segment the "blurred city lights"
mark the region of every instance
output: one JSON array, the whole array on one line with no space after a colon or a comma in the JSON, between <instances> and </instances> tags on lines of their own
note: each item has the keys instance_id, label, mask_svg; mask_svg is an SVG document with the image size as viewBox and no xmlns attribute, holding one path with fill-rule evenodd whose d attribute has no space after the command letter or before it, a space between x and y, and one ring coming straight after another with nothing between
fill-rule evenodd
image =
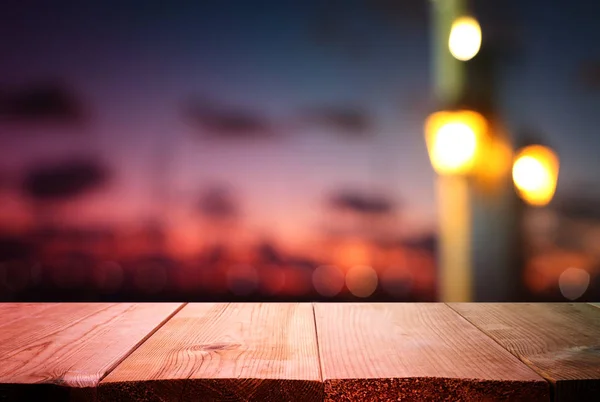
<instances>
[{"instance_id":1,"label":"blurred city lights","mask_svg":"<svg viewBox=\"0 0 600 402\"><path fill-rule=\"evenodd\" d=\"M448 42L448 46L451 53L455 58L462 61L466 61L471 59L478 53L481 46L482 36L480 25L473 17L464 16L458 18L453 22Z\"/></svg>"},{"instance_id":2,"label":"blurred city lights","mask_svg":"<svg viewBox=\"0 0 600 402\"><path fill-rule=\"evenodd\" d=\"M332 248L333 256L333 263L345 269L353 265L361 264L365 265L370 263L372 255L368 244L360 240L353 239L355 240L348 240L340 242L340 244L336 245Z\"/></svg>"},{"instance_id":3,"label":"blurred city lights","mask_svg":"<svg viewBox=\"0 0 600 402\"><path fill-rule=\"evenodd\" d=\"M544 206L550 202L555 192L558 177L559 167L559 161L557 156L550 148L539 145L531 145L520 150L516 155L512 171L515 185L521 198L529 204L535 206Z\"/></svg>"},{"instance_id":4,"label":"blurred city lights","mask_svg":"<svg viewBox=\"0 0 600 402\"><path fill-rule=\"evenodd\" d=\"M552 248L546 250L538 255L534 256L529 259L525 269L525 282L528 288L535 293L547 292L556 288L559 283L560 276L570 267L577 267L588 272L592 272L596 269L594 259L587 255L579 251Z\"/></svg>"},{"instance_id":5,"label":"blurred city lights","mask_svg":"<svg viewBox=\"0 0 600 402\"><path fill-rule=\"evenodd\" d=\"M463 174L470 173L474 168L483 151L487 126L485 118L477 112L466 110L459 111L440 111L429 116L425 125L426 142L431 162L435 171L440 174Z\"/></svg>"},{"instance_id":6,"label":"blurred city lights","mask_svg":"<svg viewBox=\"0 0 600 402\"><path fill-rule=\"evenodd\" d=\"M340 293L344 285L344 275L342 271L335 266L327 265L317 267L313 273L312 278L314 288L321 296L328 297L333 297Z\"/></svg>"},{"instance_id":7,"label":"blurred city lights","mask_svg":"<svg viewBox=\"0 0 600 402\"><path fill-rule=\"evenodd\" d=\"M368 297L376 290L378 283L378 277L376 271L369 266L363 266L359 265L351 268L346 275L346 286L352 295L364 298Z\"/></svg>"},{"instance_id":8,"label":"blurred city lights","mask_svg":"<svg viewBox=\"0 0 600 402\"><path fill-rule=\"evenodd\" d=\"M590 275L585 269L570 267L561 274L559 278L559 287L562 295L569 300L575 300L581 297L586 291L590 282Z\"/></svg>"}]
</instances>

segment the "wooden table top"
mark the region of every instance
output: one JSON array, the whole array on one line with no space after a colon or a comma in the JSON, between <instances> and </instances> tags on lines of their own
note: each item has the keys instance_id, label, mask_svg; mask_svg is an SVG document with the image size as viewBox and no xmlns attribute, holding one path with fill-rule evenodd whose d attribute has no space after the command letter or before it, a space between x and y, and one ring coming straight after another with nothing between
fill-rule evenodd
<instances>
[{"instance_id":1,"label":"wooden table top","mask_svg":"<svg viewBox=\"0 0 600 402\"><path fill-rule=\"evenodd\" d=\"M0 305L0 401L44 400L57 401L147 401L381 401L400 400L497 401L600 401L600 305L580 303L532 304L351 303L8 303Z\"/></svg>"}]
</instances>

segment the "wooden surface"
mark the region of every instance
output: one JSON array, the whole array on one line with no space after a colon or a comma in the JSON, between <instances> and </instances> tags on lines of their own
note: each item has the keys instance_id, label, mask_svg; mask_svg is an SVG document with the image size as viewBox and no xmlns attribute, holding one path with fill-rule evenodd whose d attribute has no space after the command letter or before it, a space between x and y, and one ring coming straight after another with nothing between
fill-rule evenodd
<instances>
[{"instance_id":1,"label":"wooden surface","mask_svg":"<svg viewBox=\"0 0 600 402\"><path fill-rule=\"evenodd\" d=\"M539 376L500 346L478 330L444 304L321 304L315 306L315 312L325 390L329 401L347 400L431 400L443 393L448 400L496 400L500 399L521 400L548 400L548 384Z\"/></svg>"},{"instance_id":2,"label":"wooden surface","mask_svg":"<svg viewBox=\"0 0 600 402\"><path fill-rule=\"evenodd\" d=\"M600 400L600 310L588 304L573 303L540 304L512 303L510 304L451 304L452 308L548 380L554 385L556 401Z\"/></svg>"},{"instance_id":3,"label":"wooden surface","mask_svg":"<svg viewBox=\"0 0 600 402\"><path fill-rule=\"evenodd\" d=\"M0 304L0 401L104 401L135 400L187 401L385 401L392 400L425 401L497 401L600 401L600 308L594 304L576 303L548 304L376 304L241 303L169 304L14 304Z\"/></svg>"},{"instance_id":4,"label":"wooden surface","mask_svg":"<svg viewBox=\"0 0 600 402\"><path fill-rule=\"evenodd\" d=\"M149 398L159 400L211 400L300 401L322 401L322 387L313 312L311 304L275 304L239 303L235 304L189 304L185 307L109 375L103 381L99 390L100 400L141 400Z\"/></svg>"},{"instance_id":5,"label":"wooden surface","mask_svg":"<svg viewBox=\"0 0 600 402\"><path fill-rule=\"evenodd\" d=\"M127 303L119 304L93 303L85 304L75 303L53 304L12 304L0 304L0 385L0 399L24 400L26 395L36 391L18 384L36 384L41 392L49 392L55 395L66 395L64 387L75 388L96 387L100 379L111 370L134 348L149 336L182 305L177 303L137 304Z\"/></svg>"}]
</instances>

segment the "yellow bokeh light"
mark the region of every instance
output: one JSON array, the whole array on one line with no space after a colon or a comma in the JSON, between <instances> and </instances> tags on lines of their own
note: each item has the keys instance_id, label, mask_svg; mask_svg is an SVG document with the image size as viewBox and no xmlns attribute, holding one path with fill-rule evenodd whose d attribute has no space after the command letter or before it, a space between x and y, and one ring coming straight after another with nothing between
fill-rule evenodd
<instances>
[{"instance_id":1,"label":"yellow bokeh light","mask_svg":"<svg viewBox=\"0 0 600 402\"><path fill-rule=\"evenodd\" d=\"M450 112L443 111L435 113L428 118L425 127L427 146L432 165L435 171L441 174L465 174L473 170L478 160L484 146L487 124L484 118L478 113L466 110Z\"/></svg>"},{"instance_id":2,"label":"yellow bokeh light","mask_svg":"<svg viewBox=\"0 0 600 402\"><path fill-rule=\"evenodd\" d=\"M434 158L438 164L444 165L447 169L454 170L458 169L463 165L467 163L474 158L476 147L476 136L472 129L465 124L461 123L450 123L440 127L432 150Z\"/></svg>"},{"instance_id":3,"label":"yellow bokeh light","mask_svg":"<svg viewBox=\"0 0 600 402\"><path fill-rule=\"evenodd\" d=\"M536 206L544 206L550 202L555 192L557 182L559 166L558 158L554 152L548 148L540 145L533 145L524 148L518 152L514 162L512 171L514 183L521 198L529 204Z\"/></svg>"},{"instance_id":4,"label":"yellow bokeh light","mask_svg":"<svg viewBox=\"0 0 600 402\"><path fill-rule=\"evenodd\" d=\"M448 44L451 53L457 60L466 61L472 59L478 52L481 46L482 38L481 29L479 24L475 18L463 16L458 18L453 22L450 33Z\"/></svg>"}]
</instances>

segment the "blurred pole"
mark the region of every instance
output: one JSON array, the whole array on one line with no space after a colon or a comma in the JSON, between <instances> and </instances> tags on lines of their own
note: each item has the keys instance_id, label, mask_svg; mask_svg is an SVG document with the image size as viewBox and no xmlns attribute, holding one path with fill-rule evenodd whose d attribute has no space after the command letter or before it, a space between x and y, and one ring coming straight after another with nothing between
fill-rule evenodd
<instances>
[{"instance_id":1,"label":"blurred pole","mask_svg":"<svg viewBox=\"0 0 600 402\"><path fill-rule=\"evenodd\" d=\"M433 29L432 36L433 41L432 46L433 52L432 56L434 92L438 102L444 105L457 103L463 98L465 87L465 68L464 63L455 59L451 54L448 48L449 35L453 21L458 17L464 14L466 10L466 0L432 0L432 25Z\"/></svg>"},{"instance_id":2,"label":"blurred pole","mask_svg":"<svg viewBox=\"0 0 600 402\"><path fill-rule=\"evenodd\" d=\"M512 179L512 161L514 145L502 122L497 109L498 89L500 84L498 70L501 56L489 41L477 56L467 64L468 90L470 103L485 115L489 122L492 145L486 157L486 163L474 178L469 190L472 209L471 232L474 296L476 301L524 301L525 297L523 270L522 203L517 196Z\"/></svg>"},{"instance_id":3,"label":"blurred pole","mask_svg":"<svg viewBox=\"0 0 600 402\"><path fill-rule=\"evenodd\" d=\"M441 301L448 302L489 301L507 301L519 298L521 286L521 266L517 257L518 243L518 221L515 206L515 196L510 176L511 162L511 146L494 114L494 86L491 59L479 56L467 63L456 60L448 50L448 40L453 21L467 11L467 0L432 0L432 53L434 91L438 105L442 107L464 106L473 107L485 115L490 122L494 145L494 152L490 157L489 166L485 166L473 177L439 175L436 179L436 192L438 207L439 236L438 259L438 294ZM482 53L486 45L484 41Z\"/></svg>"},{"instance_id":4,"label":"blurred pole","mask_svg":"<svg viewBox=\"0 0 600 402\"><path fill-rule=\"evenodd\" d=\"M466 178L455 176L440 176L436 177L436 191L438 210L439 233L438 260L438 293L441 300L447 302L472 301L472 271L470 253L470 226L469 186ZM448 42L452 22L466 10L465 0L432 0L432 47L433 79L436 101L442 106L455 104L463 97L465 78L464 63L457 60L449 53Z\"/></svg>"}]
</instances>

